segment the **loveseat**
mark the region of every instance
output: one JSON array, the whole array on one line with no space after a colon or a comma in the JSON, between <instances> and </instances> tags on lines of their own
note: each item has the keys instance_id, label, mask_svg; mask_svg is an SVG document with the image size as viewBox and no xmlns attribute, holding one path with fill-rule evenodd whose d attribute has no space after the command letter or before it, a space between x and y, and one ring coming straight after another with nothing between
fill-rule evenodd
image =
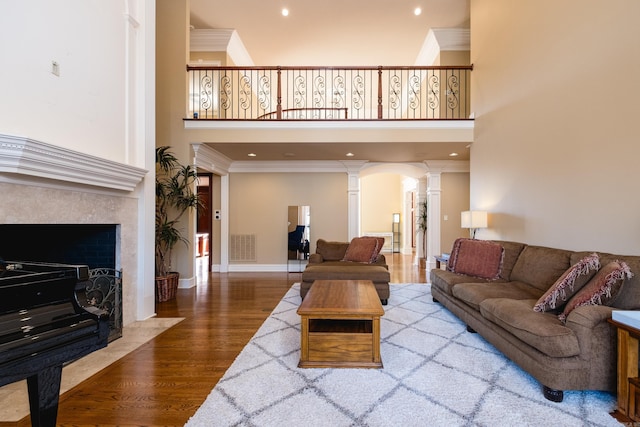
<instances>
[{"instance_id":1,"label":"loveseat","mask_svg":"<svg viewBox=\"0 0 640 427\"><path fill-rule=\"evenodd\" d=\"M351 242L343 242L327 241L323 239L318 239L316 245L316 253L310 254L308 263L303 271L300 289L300 294L303 299L315 280L371 280L376 288L382 304L386 305L390 294L389 287L390 275L385 256L380 251L384 243L384 238L370 237L353 238Z\"/></svg>"},{"instance_id":2,"label":"loveseat","mask_svg":"<svg viewBox=\"0 0 640 427\"><path fill-rule=\"evenodd\" d=\"M605 253L583 252L529 245L517 242L458 239L454 244L446 269L433 269L430 273L432 297L464 322L470 332L476 332L541 383L545 397L551 401L562 402L564 390L616 390L616 329L608 322L614 309L627 310L640 309L640 256L624 256Z\"/></svg>"}]
</instances>

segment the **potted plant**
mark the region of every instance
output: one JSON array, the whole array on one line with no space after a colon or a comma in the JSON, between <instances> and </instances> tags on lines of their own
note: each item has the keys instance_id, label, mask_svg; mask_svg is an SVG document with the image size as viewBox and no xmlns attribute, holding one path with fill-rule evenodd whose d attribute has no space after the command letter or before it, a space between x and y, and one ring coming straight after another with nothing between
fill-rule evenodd
<instances>
[{"instance_id":1,"label":"potted plant","mask_svg":"<svg viewBox=\"0 0 640 427\"><path fill-rule=\"evenodd\" d=\"M417 218L417 222L418 230L423 232L422 237L422 241L423 257L419 260L420 262L419 267L422 269L426 268L427 248L427 230L428 222L427 224L428 215L427 217L428 209L428 202L426 198L420 205L419 208L419 214Z\"/></svg>"},{"instance_id":2,"label":"potted plant","mask_svg":"<svg viewBox=\"0 0 640 427\"><path fill-rule=\"evenodd\" d=\"M166 301L175 297L178 284L179 274L171 271L171 260L172 250L179 241L188 245L188 241L178 227L181 220L185 214L198 207L200 203L195 186L197 178L197 171L190 165L182 165L171 151L169 146L156 147L155 159L156 169L155 241L156 301L161 302Z\"/></svg>"}]
</instances>

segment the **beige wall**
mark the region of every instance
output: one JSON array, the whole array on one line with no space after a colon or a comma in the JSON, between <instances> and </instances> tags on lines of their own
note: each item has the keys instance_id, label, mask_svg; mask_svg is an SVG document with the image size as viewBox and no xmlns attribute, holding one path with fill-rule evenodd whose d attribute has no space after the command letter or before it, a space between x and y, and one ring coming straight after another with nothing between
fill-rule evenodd
<instances>
[{"instance_id":1,"label":"beige wall","mask_svg":"<svg viewBox=\"0 0 640 427\"><path fill-rule=\"evenodd\" d=\"M640 179L640 147L637 128L640 76L640 3L636 0L566 0L561 2L549 0L471 0L472 99L475 116L475 138L471 154L471 208L488 210L491 215L491 228L477 233L479 238L499 238L571 249L597 250L638 255L640 251L640 200L638 186Z\"/></svg>"},{"instance_id":2,"label":"beige wall","mask_svg":"<svg viewBox=\"0 0 640 427\"><path fill-rule=\"evenodd\" d=\"M229 234L256 234L257 264L285 264L287 259L287 229L288 205L310 205L310 233L311 253L315 252L315 242L319 239L343 241L348 240L347 219L347 175L343 173L232 173L229 178L229 206L231 214L229 220Z\"/></svg>"},{"instance_id":3,"label":"beige wall","mask_svg":"<svg viewBox=\"0 0 640 427\"><path fill-rule=\"evenodd\" d=\"M441 51L437 58L438 65L444 66L461 65L470 65L470 51Z\"/></svg>"},{"instance_id":4,"label":"beige wall","mask_svg":"<svg viewBox=\"0 0 640 427\"><path fill-rule=\"evenodd\" d=\"M157 0L157 21L156 70L156 98L157 102L156 117L156 146L171 146L178 159L184 164L193 163L193 151L184 128L183 120L186 116L187 96L187 74L184 66L188 63L189 23L188 0ZM195 247L192 243L187 246L178 243L172 253L172 268L181 273L181 280L193 281L195 276ZM184 218L181 222L181 229L185 237L190 241L195 234L195 214L190 218Z\"/></svg>"},{"instance_id":5,"label":"beige wall","mask_svg":"<svg viewBox=\"0 0 640 427\"><path fill-rule=\"evenodd\" d=\"M365 176L361 180L361 230L363 234L367 232L392 232L392 213L401 213L401 224L407 220L403 215L403 197L402 176L396 174L382 173Z\"/></svg>"},{"instance_id":6,"label":"beige wall","mask_svg":"<svg viewBox=\"0 0 640 427\"><path fill-rule=\"evenodd\" d=\"M442 173L441 179L441 251L445 253L449 253L456 238L461 237L469 237L468 229L462 229L460 222L460 213L469 209L469 173Z\"/></svg>"}]
</instances>

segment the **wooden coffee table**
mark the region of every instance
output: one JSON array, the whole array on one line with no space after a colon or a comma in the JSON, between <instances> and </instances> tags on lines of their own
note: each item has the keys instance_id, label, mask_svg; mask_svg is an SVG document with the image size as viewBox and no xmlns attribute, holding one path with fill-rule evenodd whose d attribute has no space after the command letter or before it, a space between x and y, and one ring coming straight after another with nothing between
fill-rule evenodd
<instances>
[{"instance_id":1,"label":"wooden coffee table","mask_svg":"<svg viewBox=\"0 0 640 427\"><path fill-rule=\"evenodd\" d=\"M384 313L378 294L371 280L317 280L313 284L297 311L301 318L301 352L299 368L383 368L380 353L380 318Z\"/></svg>"}]
</instances>

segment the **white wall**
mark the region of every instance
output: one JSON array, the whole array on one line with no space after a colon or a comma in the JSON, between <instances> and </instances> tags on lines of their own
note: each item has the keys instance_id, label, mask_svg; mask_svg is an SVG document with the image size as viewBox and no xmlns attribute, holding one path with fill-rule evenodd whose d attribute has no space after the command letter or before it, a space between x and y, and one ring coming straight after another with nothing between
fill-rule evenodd
<instances>
[{"instance_id":1,"label":"white wall","mask_svg":"<svg viewBox=\"0 0 640 427\"><path fill-rule=\"evenodd\" d=\"M638 23L640 4L637 0L567 0L559 2L552 0L471 0L471 23L472 101L475 114L475 137L471 154L471 208L490 211L491 229L478 231L479 238L500 238L569 249L594 250L640 255L640 167L640 147L637 127L640 93L640 27Z\"/></svg>"},{"instance_id":2,"label":"white wall","mask_svg":"<svg viewBox=\"0 0 640 427\"><path fill-rule=\"evenodd\" d=\"M0 6L0 91L2 98L0 105L0 132L27 137L62 147L120 162L127 161L127 148L123 143L125 136L125 38L127 26L124 16L124 1L76 0L39 0L19 1L1 0ZM59 64L59 77L51 73L53 60Z\"/></svg>"},{"instance_id":3,"label":"white wall","mask_svg":"<svg viewBox=\"0 0 640 427\"><path fill-rule=\"evenodd\" d=\"M81 218L72 218L73 222L104 221L104 216L121 224L127 243L122 249L124 276L126 280L125 322L143 319L154 314L153 254L154 236L153 231L155 118L155 92L148 89L155 87L155 0L102 1L98 0L36 0L22 1L0 0L0 134L24 137L96 157L146 169L149 173L133 192L107 190L79 185L78 194L69 190L70 185L55 181L31 180L25 194L35 195L32 199L13 198L12 205L5 204L0 221L6 221L17 212L28 212L32 217L20 216L20 221L38 223L66 221L55 212L88 212ZM0 182L14 181L16 177L0 173ZM53 60L59 64L59 77L51 73ZM46 202L37 203L38 194L48 195ZM56 187L64 187L64 196L58 195ZM103 197L111 197L111 202L105 202Z\"/></svg>"}]
</instances>

